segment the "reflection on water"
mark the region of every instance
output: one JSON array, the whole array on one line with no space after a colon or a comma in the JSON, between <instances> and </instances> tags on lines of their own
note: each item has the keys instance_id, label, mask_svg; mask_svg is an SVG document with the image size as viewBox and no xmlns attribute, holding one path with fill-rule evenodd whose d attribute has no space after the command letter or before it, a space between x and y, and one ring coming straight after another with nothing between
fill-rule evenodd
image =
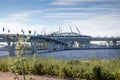
<instances>
[{"instance_id":1,"label":"reflection on water","mask_svg":"<svg viewBox=\"0 0 120 80\"><path fill-rule=\"evenodd\" d=\"M94 58L103 59L110 59L119 58L120 56L120 49L93 49L91 50L69 50L54 52L48 52L45 50L38 50L37 52L40 57L54 57L56 59L90 59ZM0 51L0 56L8 55L8 52L6 51Z\"/></svg>"}]
</instances>

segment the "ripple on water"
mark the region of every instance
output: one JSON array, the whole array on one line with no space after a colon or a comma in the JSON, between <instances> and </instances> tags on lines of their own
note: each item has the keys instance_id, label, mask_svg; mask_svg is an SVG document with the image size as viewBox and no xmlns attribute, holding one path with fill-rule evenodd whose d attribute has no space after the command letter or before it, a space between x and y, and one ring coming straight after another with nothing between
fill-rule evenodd
<instances>
[{"instance_id":1,"label":"ripple on water","mask_svg":"<svg viewBox=\"0 0 120 80\"><path fill-rule=\"evenodd\" d=\"M110 59L119 58L120 56L120 49L94 49L90 50L68 50L60 51L52 52L48 52L45 50L38 50L37 52L40 57L54 57L56 59L90 59L94 58L101 59ZM0 56L8 55L8 52L6 51L0 51Z\"/></svg>"},{"instance_id":2,"label":"ripple on water","mask_svg":"<svg viewBox=\"0 0 120 80\"><path fill-rule=\"evenodd\" d=\"M120 49L100 49L94 50L96 49L92 50L69 50L54 52L44 52L38 51L40 57L47 57L45 56L50 57L54 57L56 59L89 59L93 58L104 59L112 59L120 57Z\"/></svg>"}]
</instances>

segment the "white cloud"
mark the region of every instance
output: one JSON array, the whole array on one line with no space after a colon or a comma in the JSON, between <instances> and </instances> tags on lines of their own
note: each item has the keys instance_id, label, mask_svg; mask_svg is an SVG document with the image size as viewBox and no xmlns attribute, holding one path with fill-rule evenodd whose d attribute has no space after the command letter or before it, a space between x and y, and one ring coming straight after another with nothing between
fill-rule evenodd
<instances>
[{"instance_id":1,"label":"white cloud","mask_svg":"<svg viewBox=\"0 0 120 80\"><path fill-rule=\"evenodd\" d=\"M70 11L74 10L72 11L77 10L85 10L89 11L96 10L114 10L110 8L99 8L101 7L97 8L98 7L94 8L96 7L83 8L77 8L79 7L75 8L58 8L46 9L49 11L62 11L60 10L67 11L65 10L69 11L70 9Z\"/></svg>"},{"instance_id":2,"label":"white cloud","mask_svg":"<svg viewBox=\"0 0 120 80\"><path fill-rule=\"evenodd\" d=\"M13 22L19 22L24 21L22 22L30 21L32 20L28 17L31 17L33 15L39 14L43 12L42 10L32 10L30 11L22 11L18 13L14 13L8 14L8 16L6 18L2 19L0 19L0 21L4 21Z\"/></svg>"},{"instance_id":3,"label":"white cloud","mask_svg":"<svg viewBox=\"0 0 120 80\"><path fill-rule=\"evenodd\" d=\"M2 29L5 28L5 32L7 35L9 29L11 34L16 34L17 33L22 34L21 31L22 28L25 32L25 34L28 34L28 31L31 30L32 32L32 34L34 34L34 30L35 31L40 34L43 27L43 25L36 25L30 26L23 24L12 22L0 22L0 34L4 34L3 33Z\"/></svg>"},{"instance_id":4,"label":"white cloud","mask_svg":"<svg viewBox=\"0 0 120 80\"><path fill-rule=\"evenodd\" d=\"M69 19L73 18L74 19L79 18L77 19L84 18L88 18L93 16L96 15L93 11L92 14L88 13L76 13L72 12L70 13L52 13L48 14L45 16L43 16L43 18L47 18L58 19Z\"/></svg>"},{"instance_id":5,"label":"white cloud","mask_svg":"<svg viewBox=\"0 0 120 80\"><path fill-rule=\"evenodd\" d=\"M75 28L75 25L79 28L82 34L94 36L119 36L120 34L120 26L119 28L120 22L120 17L118 13L114 14L104 15L98 16L84 20L63 20L63 23L59 26L61 26L63 32L70 32L69 25L70 24L73 30L73 31L77 32ZM30 26L23 24L18 23L6 22L0 22L0 33L4 33L2 31L3 26L5 29L7 34L7 30L10 29L11 31L11 33L21 33L21 29L24 29L26 34L27 34L29 30L32 30L32 33L33 35L35 30L38 34L41 34L42 29L45 27L47 28L47 33L52 33L50 32L58 31L58 29L59 25L58 27L54 25L55 26L50 26L49 24L47 25L36 25Z\"/></svg>"},{"instance_id":6,"label":"white cloud","mask_svg":"<svg viewBox=\"0 0 120 80\"><path fill-rule=\"evenodd\" d=\"M117 8L113 6L109 5L104 5L100 6L93 6L85 8L75 7L77 8L70 8L72 7L66 8L57 8L47 9L47 11L83 11L81 12L86 11L96 11L94 12L100 11L104 11L102 12L107 11L118 11L119 9L119 7Z\"/></svg>"},{"instance_id":7,"label":"white cloud","mask_svg":"<svg viewBox=\"0 0 120 80\"><path fill-rule=\"evenodd\" d=\"M18 34L16 33L21 34L22 34L21 30L23 29L25 32L25 34L28 34L28 31L31 30L32 34L33 35L35 31L37 32L35 33L40 35L41 34L48 34L58 30L58 27L54 26L46 25L37 24L39 25L31 25L27 24L29 25L25 24L27 25L20 23L10 22L6 21L2 21L2 23L0 20L0 34L4 34L3 30L2 32L3 28L5 28L5 34ZM42 33L42 31L45 27L45 29ZM8 30L10 30L10 33L8 33Z\"/></svg>"},{"instance_id":8,"label":"white cloud","mask_svg":"<svg viewBox=\"0 0 120 80\"><path fill-rule=\"evenodd\" d=\"M88 34L94 36L98 36L96 35L101 36L106 36L104 35L109 36L119 36L120 34L120 26L119 28L120 24L120 18L119 14L109 14L109 15L95 16L97 17L86 19L88 20L74 20L62 21L72 25L74 28L75 25L79 27L80 31L84 34Z\"/></svg>"},{"instance_id":9,"label":"white cloud","mask_svg":"<svg viewBox=\"0 0 120 80\"><path fill-rule=\"evenodd\" d=\"M118 3L116 2L116 4L112 3L113 2L117 1L119 0L114 0L115 1L112 0L90 0L55 0L55 2L59 4L60 3L65 3L65 4L69 3L74 4L73 2L77 2L79 4L80 1L82 5L83 4L86 4L81 2L87 1L85 2L99 1L104 1L104 2L101 4L97 5L96 4L92 4L88 7L84 7L86 6L82 7L78 6L79 7L74 7L68 6L70 7L54 8L46 9L46 11L50 11L53 13L50 13L44 16L43 18L52 18L56 19L55 18L59 19L70 18L68 19L73 18L79 18L77 19L84 18L88 18L86 17L90 18L94 16L97 16L107 14L114 13L112 14L116 13L120 13L119 7L120 8L119 2ZM107 2L109 3L104 3L105 2L106 1L109 1Z\"/></svg>"},{"instance_id":10,"label":"white cloud","mask_svg":"<svg viewBox=\"0 0 120 80\"><path fill-rule=\"evenodd\" d=\"M30 11L24 11L17 13L9 14L9 16L16 17L27 17L31 15L38 14L44 11L40 10L32 10Z\"/></svg>"},{"instance_id":11,"label":"white cloud","mask_svg":"<svg viewBox=\"0 0 120 80\"><path fill-rule=\"evenodd\" d=\"M2 28L5 27L7 34L7 30L10 29L11 31L11 33L21 33L21 29L24 29L26 34L27 32L28 34L28 30L32 30L32 34L36 31L40 34L44 26L47 28L47 33L48 33L52 32L57 31L59 26L54 26L57 25L61 24L61 29L62 27L63 32L70 32L69 25L70 24L73 28L74 26L73 30L77 32L74 27L75 25L78 26L81 32L82 33L87 35L98 36L96 35L105 36L105 35L109 36L114 35L112 36L120 35L120 27L119 29L120 24L120 20L119 11L120 11L118 7L120 7L117 5L108 4L104 4L100 5L91 5L91 7L87 8L79 8L81 7L73 8L69 7L65 8L56 8L48 9L44 10L49 13L45 13L41 18L49 24L45 25L47 24L42 25L40 24L34 25L35 23L33 19L33 23L30 23L35 26L31 26L29 23L28 25L23 24L27 21L31 21L32 20L31 16L33 17L34 15L39 14L43 12L43 10L39 10L25 11L21 11L23 12L9 14L8 17L4 18L5 19L0 19L0 33L2 33ZM76 4L80 2L85 2L85 0L60 0L55 0L54 4ZM50 21L52 22L55 21L57 18L58 22L56 21L54 25L53 25L49 25L52 24L46 19L55 19ZM105 1L103 0L86 0L87 1ZM104 14L105 11L108 11L107 14ZM87 12L79 11L82 10L86 11ZM105 0L108 1L113 1L111 0ZM73 12L75 10L78 12ZM87 19L82 19L80 18L85 18ZM56 11L60 11L61 12L56 12ZM68 10L70 12L67 12ZM20 22L22 21L23 23ZM60 22L62 23L57 23ZM65 10L66 12L64 12ZM29 24L30 26L28 26ZM92 12L89 12L90 11Z\"/></svg>"},{"instance_id":12,"label":"white cloud","mask_svg":"<svg viewBox=\"0 0 120 80\"><path fill-rule=\"evenodd\" d=\"M103 2L109 1L107 2L114 1L112 0L56 0L52 3L50 4L53 5L71 5L80 4L82 2L94 2L99 1L100 2L105 1ZM120 0L113 0L115 1L119 1Z\"/></svg>"}]
</instances>

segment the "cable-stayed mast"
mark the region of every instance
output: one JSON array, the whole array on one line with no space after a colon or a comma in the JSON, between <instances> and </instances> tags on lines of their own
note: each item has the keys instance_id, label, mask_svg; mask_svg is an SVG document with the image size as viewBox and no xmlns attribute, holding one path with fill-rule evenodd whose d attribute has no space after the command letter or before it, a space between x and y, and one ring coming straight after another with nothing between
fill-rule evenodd
<instances>
[{"instance_id":1,"label":"cable-stayed mast","mask_svg":"<svg viewBox=\"0 0 120 80\"><path fill-rule=\"evenodd\" d=\"M71 27L71 25L69 25L71 33L73 33L73 31Z\"/></svg>"},{"instance_id":2,"label":"cable-stayed mast","mask_svg":"<svg viewBox=\"0 0 120 80\"><path fill-rule=\"evenodd\" d=\"M81 36L81 33L77 26L76 27L75 25L76 29Z\"/></svg>"}]
</instances>

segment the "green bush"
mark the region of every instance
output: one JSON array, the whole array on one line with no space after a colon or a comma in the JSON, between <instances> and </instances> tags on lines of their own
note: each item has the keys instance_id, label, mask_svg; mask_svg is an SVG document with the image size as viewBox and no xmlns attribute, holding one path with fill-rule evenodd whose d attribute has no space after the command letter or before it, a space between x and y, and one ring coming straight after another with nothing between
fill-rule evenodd
<instances>
[{"instance_id":1,"label":"green bush","mask_svg":"<svg viewBox=\"0 0 120 80\"><path fill-rule=\"evenodd\" d=\"M2 59L4 58L1 59L0 57L0 71L6 72L7 70L8 72L8 66L9 60L8 62L7 58Z\"/></svg>"},{"instance_id":2,"label":"green bush","mask_svg":"<svg viewBox=\"0 0 120 80\"><path fill-rule=\"evenodd\" d=\"M24 66L25 74L31 74L44 75L59 76L63 78L74 78L72 79L76 78L80 79L95 80L120 80L120 59L112 60L96 60L98 59L94 60L56 60L52 58L36 58L33 57L29 58L25 58L24 61L25 59ZM10 68L14 65L15 65L15 62L13 62L17 59L15 58L11 57L13 58L0 58L0 71L10 71L9 67ZM20 74L22 73L19 66L15 66L13 66L17 68L15 68L17 73Z\"/></svg>"}]
</instances>

